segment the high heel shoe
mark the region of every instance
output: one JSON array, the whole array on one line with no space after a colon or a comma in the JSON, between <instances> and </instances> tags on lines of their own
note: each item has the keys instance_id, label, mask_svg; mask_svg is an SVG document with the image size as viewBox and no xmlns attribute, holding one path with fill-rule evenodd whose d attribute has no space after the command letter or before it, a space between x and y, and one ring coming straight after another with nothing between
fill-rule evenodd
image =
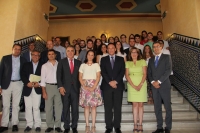
<instances>
[{"instance_id":1,"label":"high heel shoe","mask_svg":"<svg viewBox=\"0 0 200 133\"><path fill-rule=\"evenodd\" d=\"M90 133L90 126L85 126L85 133Z\"/></svg>"},{"instance_id":2,"label":"high heel shoe","mask_svg":"<svg viewBox=\"0 0 200 133\"><path fill-rule=\"evenodd\" d=\"M138 132L143 132L143 125L138 125Z\"/></svg>"},{"instance_id":3,"label":"high heel shoe","mask_svg":"<svg viewBox=\"0 0 200 133\"><path fill-rule=\"evenodd\" d=\"M91 133L96 133L96 127L95 126L93 127L92 125L91 129Z\"/></svg>"},{"instance_id":4,"label":"high heel shoe","mask_svg":"<svg viewBox=\"0 0 200 133\"><path fill-rule=\"evenodd\" d=\"M138 125L136 124L134 124L134 127L133 132L137 132L138 130Z\"/></svg>"}]
</instances>

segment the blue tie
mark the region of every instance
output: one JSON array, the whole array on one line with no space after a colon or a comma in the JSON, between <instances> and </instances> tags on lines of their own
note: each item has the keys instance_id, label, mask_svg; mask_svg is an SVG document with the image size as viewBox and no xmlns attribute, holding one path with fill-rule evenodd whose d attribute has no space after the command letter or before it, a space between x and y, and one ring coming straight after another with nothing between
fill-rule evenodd
<instances>
[{"instance_id":1,"label":"blue tie","mask_svg":"<svg viewBox=\"0 0 200 133\"><path fill-rule=\"evenodd\" d=\"M159 59L159 56L156 56L155 65L155 67L157 67Z\"/></svg>"},{"instance_id":2,"label":"blue tie","mask_svg":"<svg viewBox=\"0 0 200 133\"><path fill-rule=\"evenodd\" d=\"M115 57L111 56L111 64L113 70L114 64L114 58Z\"/></svg>"}]
</instances>

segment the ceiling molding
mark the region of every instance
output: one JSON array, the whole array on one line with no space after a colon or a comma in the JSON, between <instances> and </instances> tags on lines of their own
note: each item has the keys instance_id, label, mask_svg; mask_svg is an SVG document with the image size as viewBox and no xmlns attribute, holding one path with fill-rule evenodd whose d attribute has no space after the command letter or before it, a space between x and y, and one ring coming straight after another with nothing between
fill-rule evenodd
<instances>
[{"instance_id":1,"label":"ceiling molding","mask_svg":"<svg viewBox=\"0 0 200 133\"><path fill-rule=\"evenodd\" d=\"M55 13L57 11L57 7L55 5L51 4L50 3L49 12L50 13Z\"/></svg>"},{"instance_id":2,"label":"ceiling molding","mask_svg":"<svg viewBox=\"0 0 200 133\"><path fill-rule=\"evenodd\" d=\"M130 11L136 7L137 5L135 1L133 0L122 0L115 6L121 11Z\"/></svg>"},{"instance_id":3,"label":"ceiling molding","mask_svg":"<svg viewBox=\"0 0 200 133\"><path fill-rule=\"evenodd\" d=\"M90 10L90 12L94 10L96 7L96 5L90 0L78 0L80 1L76 4L76 8L83 12L89 12Z\"/></svg>"},{"instance_id":4,"label":"ceiling molding","mask_svg":"<svg viewBox=\"0 0 200 133\"><path fill-rule=\"evenodd\" d=\"M50 16L49 19L52 20L57 20L68 19L72 19L87 18L161 18L161 14L159 13L156 13L152 14L108 14L104 15L106 14L96 15L66 15Z\"/></svg>"},{"instance_id":5,"label":"ceiling molding","mask_svg":"<svg viewBox=\"0 0 200 133\"><path fill-rule=\"evenodd\" d=\"M161 4L159 2L156 6L157 10L160 11L161 11Z\"/></svg>"}]
</instances>

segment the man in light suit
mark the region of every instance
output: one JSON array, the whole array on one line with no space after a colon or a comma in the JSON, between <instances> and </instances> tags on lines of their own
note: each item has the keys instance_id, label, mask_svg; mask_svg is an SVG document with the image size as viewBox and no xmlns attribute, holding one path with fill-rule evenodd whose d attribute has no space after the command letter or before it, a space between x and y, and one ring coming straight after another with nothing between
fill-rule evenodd
<instances>
[{"instance_id":1,"label":"man in light suit","mask_svg":"<svg viewBox=\"0 0 200 133\"><path fill-rule=\"evenodd\" d=\"M23 57L28 61L26 62L31 62L31 52L35 49L35 45L34 42L30 42L28 45L28 51L22 54L22 58Z\"/></svg>"},{"instance_id":2,"label":"man in light suit","mask_svg":"<svg viewBox=\"0 0 200 133\"><path fill-rule=\"evenodd\" d=\"M115 45L111 43L109 43L107 49L109 55L101 59L101 73L103 78L101 86L101 88L103 91L104 100L105 116L106 129L105 133L111 133L114 127L116 133L121 133L121 128L120 130L121 124L121 114L122 102L124 86L123 79L125 72L125 65L124 58L120 57L115 55L116 49ZM114 117L113 116L114 113Z\"/></svg>"},{"instance_id":3,"label":"man in light suit","mask_svg":"<svg viewBox=\"0 0 200 133\"><path fill-rule=\"evenodd\" d=\"M64 129L65 129L64 133L69 133L70 131L70 107L71 105L71 110L72 122L71 126L73 133L78 133L77 128L78 121L79 117L79 100L80 84L78 76L79 72L79 68L81 64L81 61L74 59L74 56L75 50L73 46L69 46L66 48L66 52L67 58L65 58L59 61L57 69L57 81L59 90L62 96L63 107L64 125Z\"/></svg>"},{"instance_id":4,"label":"man in light suit","mask_svg":"<svg viewBox=\"0 0 200 133\"><path fill-rule=\"evenodd\" d=\"M0 132L4 132L4 131L8 130L9 116L10 109L10 105L11 95L12 97L12 122L13 128L12 126L12 131L18 131L18 125L17 127L19 120L18 121L19 108L19 104L22 92L23 84L22 80L21 82L20 72L24 63L26 62L26 59L20 56L22 47L18 44L14 44L12 50L12 54L10 55L3 56L1 61L0 68L0 93L2 94L3 102L3 113L2 117L1 122Z\"/></svg>"},{"instance_id":5,"label":"man in light suit","mask_svg":"<svg viewBox=\"0 0 200 133\"><path fill-rule=\"evenodd\" d=\"M169 78L172 69L170 57L169 55L162 54L162 48L160 43L159 42L155 42L153 45L153 50L155 54L155 57L154 57L149 60L148 67L148 78L151 84L151 86L153 94L154 105L155 113L157 121L157 130L152 133L163 133L164 131L162 125L163 127L162 108L162 99L163 101L166 112L166 116L165 121L166 125L165 129L165 133L170 133L170 131L172 127L172 118L171 99L171 84Z\"/></svg>"}]
</instances>

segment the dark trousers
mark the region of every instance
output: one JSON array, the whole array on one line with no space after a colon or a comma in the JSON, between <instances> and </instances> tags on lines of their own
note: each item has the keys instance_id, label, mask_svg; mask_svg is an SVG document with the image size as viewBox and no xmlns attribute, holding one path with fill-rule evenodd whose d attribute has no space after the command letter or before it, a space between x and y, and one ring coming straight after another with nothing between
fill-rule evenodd
<instances>
[{"instance_id":1,"label":"dark trousers","mask_svg":"<svg viewBox=\"0 0 200 133\"><path fill-rule=\"evenodd\" d=\"M70 89L70 92L66 93L63 97L62 95L63 109L63 115L64 125L64 129L70 129L70 105L71 107L71 111L72 121L71 128L77 128L77 125L79 117L79 93L76 92L73 85L72 85Z\"/></svg>"},{"instance_id":2,"label":"dark trousers","mask_svg":"<svg viewBox=\"0 0 200 133\"><path fill-rule=\"evenodd\" d=\"M116 128L120 128L121 126L121 114L122 102L123 94L123 90L114 89L111 89L107 90L103 90L104 100L105 117L106 129L113 129L113 126L116 130ZM113 118L113 113L114 115L114 121Z\"/></svg>"},{"instance_id":3,"label":"dark trousers","mask_svg":"<svg viewBox=\"0 0 200 133\"><path fill-rule=\"evenodd\" d=\"M166 111L165 124L166 122L166 129L167 129L171 130L172 126L172 117L171 100L171 92L170 88L160 88L158 89L152 88L154 104L155 113L157 121L157 128L159 129L163 128L163 124L162 109L162 101L163 99L163 103Z\"/></svg>"}]
</instances>

